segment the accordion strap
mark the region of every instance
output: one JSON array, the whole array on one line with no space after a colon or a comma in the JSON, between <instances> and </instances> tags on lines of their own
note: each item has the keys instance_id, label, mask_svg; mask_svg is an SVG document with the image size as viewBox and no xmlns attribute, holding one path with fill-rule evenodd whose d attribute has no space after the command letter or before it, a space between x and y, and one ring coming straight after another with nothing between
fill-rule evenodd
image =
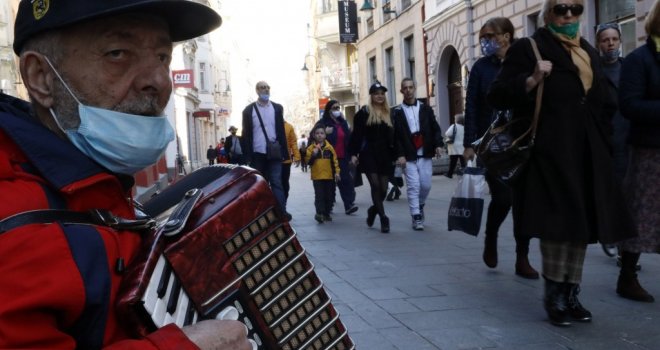
<instances>
[{"instance_id":1,"label":"accordion strap","mask_svg":"<svg viewBox=\"0 0 660 350\"><path fill-rule=\"evenodd\" d=\"M22 212L6 218L0 221L0 234L24 225L33 224L41 224L59 222L67 224L83 224L107 226L115 229L122 230L140 231L153 228L157 222L151 218L142 218L134 220L126 219L116 216L107 210L97 209L93 209L86 212L81 212L68 210L48 209Z\"/></svg>"},{"instance_id":2,"label":"accordion strap","mask_svg":"<svg viewBox=\"0 0 660 350\"><path fill-rule=\"evenodd\" d=\"M531 137L528 146L532 146L535 141L536 132L539 119L541 106L542 102L542 97L545 77L538 84L536 94L534 113L532 123L529 129L518 138L512 142L512 147L516 145L528 135L531 133ZM527 37L530 43L535 56L537 60L537 62L542 60L538 47L534 39L530 37Z\"/></svg>"}]
</instances>

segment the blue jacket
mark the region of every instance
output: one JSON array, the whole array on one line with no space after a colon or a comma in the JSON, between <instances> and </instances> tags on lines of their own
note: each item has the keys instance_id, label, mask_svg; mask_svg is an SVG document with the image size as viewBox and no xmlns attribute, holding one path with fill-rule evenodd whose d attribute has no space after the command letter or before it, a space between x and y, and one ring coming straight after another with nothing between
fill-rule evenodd
<instances>
[{"instance_id":1,"label":"blue jacket","mask_svg":"<svg viewBox=\"0 0 660 350\"><path fill-rule=\"evenodd\" d=\"M472 143L476 140L482 137L492 122L493 108L486 102L486 95L491 84L495 78L501 67L501 61L496 55L491 56L482 57L476 61L469 76L466 97L464 132L464 138L463 145L466 147L472 147Z\"/></svg>"},{"instance_id":2,"label":"blue jacket","mask_svg":"<svg viewBox=\"0 0 660 350\"><path fill-rule=\"evenodd\" d=\"M647 43L631 52L624 60L621 72L619 87L619 107L623 116L631 121L628 139L628 143L634 146L660 148L660 54L656 50L655 44L652 39L648 38Z\"/></svg>"}]
</instances>

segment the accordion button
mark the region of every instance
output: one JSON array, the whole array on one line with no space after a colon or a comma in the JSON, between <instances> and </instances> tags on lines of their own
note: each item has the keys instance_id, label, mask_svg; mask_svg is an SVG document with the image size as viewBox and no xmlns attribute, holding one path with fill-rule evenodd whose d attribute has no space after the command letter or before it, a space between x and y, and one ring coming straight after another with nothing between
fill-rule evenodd
<instances>
[{"instance_id":1,"label":"accordion button","mask_svg":"<svg viewBox=\"0 0 660 350\"><path fill-rule=\"evenodd\" d=\"M229 306L221 311L216 317L216 319L221 320L238 320L239 314L238 310L234 307L233 306Z\"/></svg>"},{"instance_id":2,"label":"accordion button","mask_svg":"<svg viewBox=\"0 0 660 350\"><path fill-rule=\"evenodd\" d=\"M248 339L251 346L251 348L252 350L256 350L258 349L258 345L254 340L250 339Z\"/></svg>"}]
</instances>

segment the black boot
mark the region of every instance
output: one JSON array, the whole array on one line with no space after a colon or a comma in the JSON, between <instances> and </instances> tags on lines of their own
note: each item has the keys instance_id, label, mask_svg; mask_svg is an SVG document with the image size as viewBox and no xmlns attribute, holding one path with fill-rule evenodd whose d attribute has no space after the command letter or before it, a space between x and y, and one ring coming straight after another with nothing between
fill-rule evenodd
<instances>
[{"instance_id":1,"label":"black boot","mask_svg":"<svg viewBox=\"0 0 660 350\"><path fill-rule=\"evenodd\" d=\"M484 262L487 266L491 268L495 268L498 264L497 241L497 234L490 234L486 233L484 249L482 256Z\"/></svg>"},{"instance_id":2,"label":"black boot","mask_svg":"<svg viewBox=\"0 0 660 350\"><path fill-rule=\"evenodd\" d=\"M377 210L375 206L372 206L368 208L367 213L368 214L366 222L367 222L368 227L372 227L374 223L377 214Z\"/></svg>"},{"instance_id":3,"label":"black boot","mask_svg":"<svg viewBox=\"0 0 660 350\"><path fill-rule=\"evenodd\" d=\"M647 292L640 284L637 278L636 267L640 254L638 253L633 253L622 251L621 254L621 268L617 283L617 287L616 291L621 297L637 301L646 302L654 302L654 297Z\"/></svg>"},{"instance_id":4,"label":"black boot","mask_svg":"<svg viewBox=\"0 0 660 350\"><path fill-rule=\"evenodd\" d=\"M564 283L556 282L545 278L545 285L544 308L552 325L564 327L571 325L567 302L567 291Z\"/></svg>"},{"instance_id":5,"label":"black boot","mask_svg":"<svg viewBox=\"0 0 660 350\"><path fill-rule=\"evenodd\" d=\"M381 232L384 233L389 233L390 230L389 219L387 216L383 215L382 214L380 218L381 226Z\"/></svg>"},{"instance_id":6,"label":"black boot","mask_svg":"<svg viewBox=\"0 0 660 350\"><path fill-rule=\"evenodd\" d=\"M568 291L568 309L571 319L581 322L590 322L592 319L592 313L583 307L578 299L578 295L580 291L580 287L579 284L565 283L565 287Z\"/></svg>"}]
</instances>

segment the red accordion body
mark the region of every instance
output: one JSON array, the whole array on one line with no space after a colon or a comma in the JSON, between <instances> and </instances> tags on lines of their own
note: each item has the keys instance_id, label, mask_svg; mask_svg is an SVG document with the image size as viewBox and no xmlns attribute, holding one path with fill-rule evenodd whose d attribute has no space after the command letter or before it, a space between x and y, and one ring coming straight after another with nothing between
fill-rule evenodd
<instances>
[{"instance_id":1,"label":"red accordion body","mask_svg":"<svg viewBox=\"0 0 660 350\"><path fill-rule=\"evenodd\" d=\"M171 322L183 326L203 319L222 318L238 319L248 326L249 335L257 349L353 349L354 345L347 332L297 238L295 232L285 220L265 179L252 169L228 165L203 168L188 177L198 177L203 184L182 181L169 187L151 201L184 192L190 188L199 188L202 192L181 232L171 237L163 235L165 223L147 239L142 250L128 269L118 307L124 318L130 320L137 335L144 335ZM165 210L160 217L168 217Z\"/></svg>"}]
</instances>

